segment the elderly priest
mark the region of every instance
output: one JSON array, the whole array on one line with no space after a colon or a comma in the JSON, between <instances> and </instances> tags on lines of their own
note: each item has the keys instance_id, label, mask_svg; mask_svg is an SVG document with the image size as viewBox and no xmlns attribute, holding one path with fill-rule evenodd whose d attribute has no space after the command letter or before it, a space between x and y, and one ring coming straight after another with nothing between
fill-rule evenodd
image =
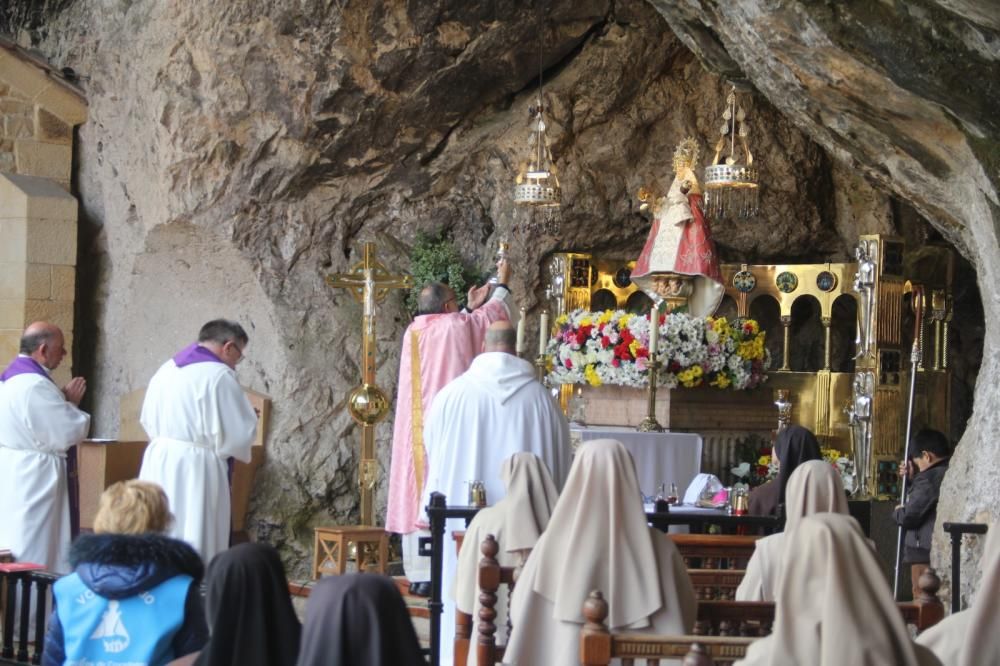
<instances>
[{"instance_id":1,"label":"elderly priest","mask_svg":"<svg viewBox=\"0 0 1000 666\"><path fill-rule=\"evenodd\" d=\"M0 547L9 548L17 560L44 565L48 570L63 573L68 572L67 552L70 544L70 513L65 453L86 436L91 418L77 407L87 387L83 378L74 378L60 390L49 376L49 371L56 369L66 354L63 332L52 324L37 322L27 327L20 341L20 353L0 376L0 515Z\"/></svg>"},{"instance_id":2,"label":"elderly priest","mask_svg":"<svg viewBox=\"0 0 1000 666\"><path fill-rule=\"evenodd\" d=\"M430 491L445 493L449 504L466 504L463 492L468 481L478 480L484 483L488 503L494 504L505 496L505 486L500 473L505 459L522 450L536 454L548 468L556 485L561 488L569 470L571 459L568 423L548 391L536 379L533 365L515 355L515 330L509 322L501 321L490 325L485 338L485 351L474 359L469 370L451 382L438 394L428 415L423 437L432 452L423 506L428 505ZM457 558L453 548L445 548L442 573L443 590L446 598L441 623L442 639L454 624L455 607L451 591L457 566ZM442 640L441 663L451 663L452 642ZM462 520L450 520L448 529L463 529Z\"/></svg>"},{"instance_id":3,"label":"elderly priest","mask_svg":"<svg viewBox=\"0 0 1000 666\"><path fill-rule=\"evenodd\" d=\"M197 342L185 348L161 366L150 382L139 419L152 440L144 455L139 478L161 485L166 492L175 520L169 536L187 541L199 552L206 563L229 546L231 502L226 463L232 458L249 463L257 424L256 415L236 377L235 367L242 359L249 338L241 325L220 318L202 326Z\"/></svg>"}]
</instances>

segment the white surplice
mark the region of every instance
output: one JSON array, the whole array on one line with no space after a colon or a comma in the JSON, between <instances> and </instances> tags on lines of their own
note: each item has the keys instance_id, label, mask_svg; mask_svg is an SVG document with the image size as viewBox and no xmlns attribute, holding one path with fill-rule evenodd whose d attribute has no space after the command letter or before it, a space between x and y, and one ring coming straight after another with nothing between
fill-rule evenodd
<instances>
[{"instance_id":1,"label":"white surplice","mask_svg":"<svg viewBox=\"0 0 1000 666\"><path fill-rule=\"evenodd\" d=\"M209 362L192 363L179 369L172 358L164 363L150 381L141 412L141 424L151 439L144 456L139 478L162 485L166 493L175 519L168 535L188 542L200 553L206 564L229 545L231 504L226 462L231 457L245 463L250 461L257 422L256 414L238 382L234 371L223 363Z\"/></svg>"},{"instance_id":2,"label":"white surplice","mask_svg":"<svg viewBox=\"0 0 1000 666\"><path fill-rule=\"evenodd\" d=\"M70 571L67 558L70 541L70 516L65 453L87 435L91 417L65 399L64 393L46 376L26 372L0 383L0 521L0 548L9 548L17 560L41 564L51 571L65 574Z\"/></svg>"},{"instance_id":3,"label":"white surplice","mask_svg":"<svg viewBox=\"0 0 1000 666\"><path fill-rule=\"evenodd\" d=\"M445 494L449 505L468 504L468 481L479 480L485 485L487 502L494 505L506 495L500 474L503 461L515 453L525 451L534 453L546 464L556 485L561 488L569 469L571 458L568 423L550 394L535 378L535 370L532 364L513 355L501 352L484 352L474 359L468 371L456 378L438 393L428 415L424 430L424 440L428 451L429 469L422 507L429 503L430 493L436 491ZM453 643L445 638L453 635L454 617L453 584L457 566L457 558L451 537L446 537L442 570L442 588L444 600L441 628L441 663L451 663ZM461 520L450 520L446 532L465 529Z\"/></svg>"}]
</instances>

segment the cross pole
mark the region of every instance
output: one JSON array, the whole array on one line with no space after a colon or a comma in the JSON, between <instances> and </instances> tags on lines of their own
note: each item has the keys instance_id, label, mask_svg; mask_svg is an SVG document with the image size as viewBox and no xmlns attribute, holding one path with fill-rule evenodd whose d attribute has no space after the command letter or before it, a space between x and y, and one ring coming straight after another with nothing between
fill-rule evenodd
<instances>
[{"instance_id":1,"label":"cross pole","mask_svg":"<svg viewBox=\"0 0 1000 666\"><path fill-rule=\"evenodd\" d=\"M377 475L377 463L375 459L374 426L387 414L389 407L389 399L375 383L375 351L376 347L375 328L376 305L385 299L391 289L403 289L412 287L411 276L391 274L375 257L375 244L367 241L363 247L363 260L353 266L350 271L326 276L326 282L331 287L348 289L356 299L364 305L362 323L362 384L352 391L348 399L348 409L351 415L360 426L362 431L358 481L361 495L361 524L374 526L373 494Z\"/></svg>"}]
</instances>

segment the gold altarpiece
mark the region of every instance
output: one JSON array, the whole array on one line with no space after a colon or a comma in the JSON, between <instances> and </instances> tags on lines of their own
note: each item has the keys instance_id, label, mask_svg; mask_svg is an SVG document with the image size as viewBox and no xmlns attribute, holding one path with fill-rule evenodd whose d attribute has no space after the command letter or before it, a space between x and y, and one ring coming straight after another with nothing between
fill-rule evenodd
<instances>
[{"instance_id":1,"label":"gold altarpiece","mask_svg":"<svg viewBox=\"0 0 1000 666\"><path fill-rule=\"evenodd\" d=\"M914 427L930 427L949 432L949 374L947 353L954 257L947 247L925 246L907 251L901 238L868 235L859 237L859 262L807 264L725 264L721 266L726 293L719 312L728 316L750 317L755 301L765 298L778 317L767 330L768 340L781 339L780 352L772 356L767 383L759 389L736 392L704 387L669 391L667 411L665 425L672 430L699 432L711 439L713 433L754 433L769 437L777 422L775 391L786 389L792 402L791 422L811 428L823 445L854 453L855 441L869 431L872 450L868 487L876 494L895 494L894 466L903 455L912 322L910 299L915 284L924 287L923 361L918 369L914 407ZM547 291L555 316L579 308L598 310L621 308L637 313L647 313L651 302L628 277L634 263L575 252L554 254L548 266L550 279ZM823 332L822 366L808 371L792 370L790 361L798 341L793 328L793 306L801 298L815 299ZM853 367L831 367L832 330L839 329L849 328L855 333ZM635 393L634 400L645 400L639 389L611 388L619 394ZM866 431L859 429L857 413L867 407ZM871 322L867 349L863 338L866 316ZM569 397L573 387L563 387L563 398ZM855 322L838 321L844 317L855 318Z\"/></svg>"}]
</instances>

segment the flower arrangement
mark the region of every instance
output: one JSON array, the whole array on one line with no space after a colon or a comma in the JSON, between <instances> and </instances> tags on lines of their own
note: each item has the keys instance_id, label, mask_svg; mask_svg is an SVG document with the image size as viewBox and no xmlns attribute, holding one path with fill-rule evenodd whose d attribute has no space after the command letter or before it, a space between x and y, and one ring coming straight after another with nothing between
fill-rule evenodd
<instances>
[{"instance_id":1,"label":"flower arrangement","mask_svg":"<svg viewBox=\"0 0 1000 666\"><path fill-rule=\"evenodd\" d=\"M765 334L754 319L729 321L724 317L694 317L684 313L659 314L657 356L662 365L658 374L659 384L668 388L693 387L705 384L723 389L743 390L753 388L765 381L767 361L764 343ZM551 365L549 380L556 384L587 383L594 386L605 384L639 387L648 384L650 317L618 310L599 312L578 310L556 318L556 330L545 349Z\"/></svg>"},{"instance_id":2,"label":"flower arrangement","mask_svg":"<svg viewBox=\"0 0 1000 666\"><path fill-rule=\"evenodd\" d=\"M832 465L839 473L845 489L850 495L857 489L857 479L854 461L845 455L840 450L829 448L821 448L821 452L823 459Z\"/></svg>"}]
</instances>

